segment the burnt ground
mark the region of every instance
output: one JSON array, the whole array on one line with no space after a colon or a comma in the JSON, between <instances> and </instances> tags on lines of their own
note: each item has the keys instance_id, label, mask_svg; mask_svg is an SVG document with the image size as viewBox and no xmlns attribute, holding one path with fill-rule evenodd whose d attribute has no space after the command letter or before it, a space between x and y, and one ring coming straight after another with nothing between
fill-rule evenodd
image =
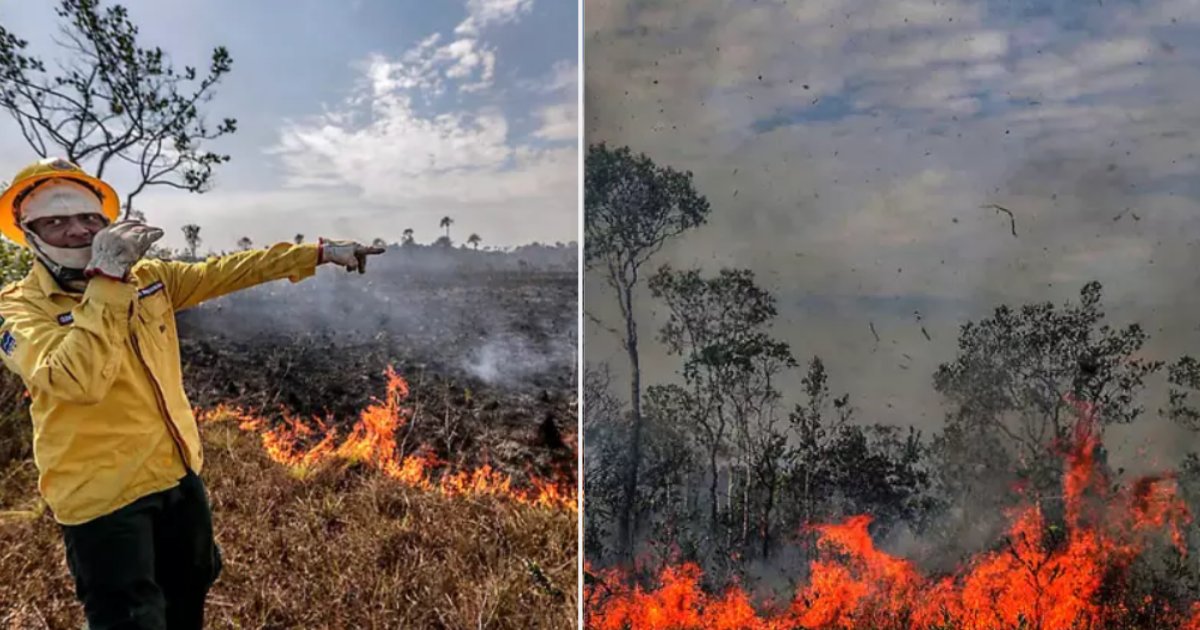
<instances>
[{"instance_id":1,"label":"burnt ground","mask_svg":"<svg viewBox=\"0 0 1200 630\"><path fill-rule=\"evenodd\" d=\"M447 259L392 251L361 277L325 267L303 284L274 283L222 298L179 315L185 385L197 409L224 402L265 408L264 416L278 422L280 405L300 415L333 415L335 424L348 427L364 406L385 393L385 367L393 364L411 383L412 430L403 429L403 445L431 444L442 457L469 467L486 461L520 480L528 471L574 485L576 278L573 261L550 265L492 258ZM397 484L360 462L341 462L297 476L268 457L257 438L228 421L201 425L206 450L206 474L226 566L207 603L209 622L213 628L339 628L426 627L569 628L576 618L576 514L573 510L533 509L484 495L467 500ZM62 547L60 529L38 503L30 430L18 379L0 371L0 560L0 589L0 628L72 629L83 623Z\"/></svg>"},{"instance_id":2,"label":"burnt ground","mask_svg":"<svg viewBox=\"0 0 1200 630\"><path fill-rule=\"evenodd\" d=\"M414 420L405 444L431 444L440 456L465 466L487 462L519 478L527 472L575 475L577 282L572 260L556 266L498 265L471 261L472 252L454 252L467 260L446 264L445 254L394 250L371 260L367 275L351 274L323 266L316 276L298 284L280 281L223 297L178 315L185 386L197 409L228 403L263 409L273 418L281 406L300 416L332 418L337 426L348 429L363 408L385 392L389 364L411 383Z\"/></svg>"}]
</instances>

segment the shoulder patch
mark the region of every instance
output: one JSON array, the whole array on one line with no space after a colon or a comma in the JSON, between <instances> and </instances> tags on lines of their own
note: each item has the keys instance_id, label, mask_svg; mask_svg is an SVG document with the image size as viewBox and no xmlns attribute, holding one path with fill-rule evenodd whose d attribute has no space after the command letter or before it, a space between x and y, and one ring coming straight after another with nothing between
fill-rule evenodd
<instances>
[{"instance_id":1,"label":"shoulder patch","mask_svg":"<svg viewBox=\"0 0 1200 630\"><path fill-rule=\"evenodd\" d=\"M73 313L69 312L65 312L57 316L57 320L60 325L68 325L74 322Z\"/></svg>"},{"instance_id":2,"label":"shoulder patch","mask_svg":"<svg viewBox=\"0 0 1200 630\"><path fill-rule=\"evenodd\" d=\"M6 355L11 357L16 348L16 338L8 331L4 331L0 336L0 350Z\"/></svg>"},{"instance_id":3,"label":"shoulder patch","mask_svg":"<svg viewBox=\"0 0 1200 630\"><path fill-rule=\"evenodd\" d=\"M138 293L139 298L144 298L163 290L165 284L161 281L156 281L151 284L139 290Z\"/></svg>"}]
</instances>

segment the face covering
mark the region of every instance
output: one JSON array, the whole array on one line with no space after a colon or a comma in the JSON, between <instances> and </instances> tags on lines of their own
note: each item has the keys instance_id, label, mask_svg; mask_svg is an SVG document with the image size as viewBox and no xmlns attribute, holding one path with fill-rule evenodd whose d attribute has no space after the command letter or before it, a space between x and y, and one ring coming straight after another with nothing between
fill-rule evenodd
<instances>
[{"instance_id":1,"label":"face covering","mask_svg":"<svg viewBox=\"0 0 1200 630\"><path fill-rule=\"evenodd\" d=\"M77 182L63 179L49 181L33 190L20 205L19 218L27 241L39 259L61 280L76 280L84 278L83 272L91 258L91 246L68 248L52 246L44 241L32 230L28 228L28 223L41 218L55 216L68 216L84 214L103 214L101 201L96 193Z\"/></svg>"}]
</instances>

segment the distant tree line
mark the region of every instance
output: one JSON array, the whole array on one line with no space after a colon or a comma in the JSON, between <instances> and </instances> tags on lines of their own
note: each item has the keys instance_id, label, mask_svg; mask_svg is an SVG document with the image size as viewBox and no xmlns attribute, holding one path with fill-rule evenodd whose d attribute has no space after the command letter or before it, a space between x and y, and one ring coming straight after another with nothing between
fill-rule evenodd
<instances>
[{"instance_id":1,"label":"distant tree line","mask_svg":"<svg viewBox=\"0 0 1200 630\"><path fill-rule=\"evenodd\" d=\"M200 225L188 224L181 227L186 247L183 251L176 252L163 248L156 249L155 254L164 257L173 257L194 260L201 258L200 248L203 242ZM485 251L507 252L516 251L523 247L565 249L577 249L577 243L573 241L569 243L557 242L552 245L535 242L525 246L510 248L485 248ZM449 226L453 224L453 219L447 216L441 219L440 226L446 228L446 234L439 237L432 243L432 247L447 249L452 248L453 244L449 234ZM398 245L405 248L422 247L415 241L413 228L406 228ZM236 249L242 251L252 249L255 245L251 238L244 236L236 240ZM466 241L475 251L479 251L483 239L476 233L471 233ZM372 245L380 247L392 246L384 238L376 238L372 240ZM305 234L297 233L292 240L297 244L304 242ZM4 250L0 250L2 256Z\"/></svg>"}]
</instances>

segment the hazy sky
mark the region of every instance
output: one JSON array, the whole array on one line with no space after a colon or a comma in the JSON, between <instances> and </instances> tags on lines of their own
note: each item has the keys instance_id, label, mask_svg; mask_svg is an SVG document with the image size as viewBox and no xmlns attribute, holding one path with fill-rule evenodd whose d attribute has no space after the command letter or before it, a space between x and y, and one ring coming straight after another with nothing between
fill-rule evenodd
<instances>
[{"instance_id":1,"label":"hazy sky","mask_svg":"<svg viewBox=\"0 0 1200 630\"><path fill-rule=\"evenodd\" d=\"M819 353L830 367L834 392L850 391L865 420L938 427L943 416L930 378L938 363L954 357L958 325L987 315L999 303L1075 300L1087 280L1101 280L1113 323L1141 322L1153 336L1149 354L1166 358L1200 352L1197 237L1200 232L1200 135L1200 3L1196 0L805 0L628 0L585 4L585 133L588 141L630 146L663 164L694 171L697 187L714 206L710 224L672 243L655 264L750 267L779 298L779 333L802 360ZM668 378L676 366L651 339L661 320L646 307L642 320L650 383ZM1160 424L1149 423L1123 439L1126 447L1150 439L1157 454L1174 455L1193 446ZM609 335L590 326L584 355L621 366L624 360ZM612 321L611 294L594 278L587 279L588 309ZM1013 237L1008 217L980 206L993 203L1012 209L1018 235ZM799 389L800 370L788 389Z\"/></svg>"},{"instance_id":2,"label":"hazy sky","mask_svg":"<svg viewBox=\"0 0 1200 630\"><path fill-rule=\"evenodd\" d=\"M162 45L177 64L206 65L213 46L227 45L235 62L206 111L214 122L226 116L238 117L240 131L211 145L214 150L231 154L234 160L218 170L215 190L202 196L164 189L146 191L134 202L168 232L167 244L182 245L181 225L197 222L209 247L230 248L242 234L261 242L290 239L294 234L398 240L404 228L413 228L418 241L429 242L441 232L437 222L446 214L456 219L452 234L459 241L476 231L487 245L513 245L535 241L569 241L577 238L577 6L558 0L360 0L236 1L131 0L124 2L147 45ZM62 56L49 42L57 27L53 2L13 2L0 8L3 25L31 42L47 62ZM33 158L12 119L0 118L0 179L5 179ZM117 173L112 182L120 188L127 180Z\"/></svg>"}]
</instances>

